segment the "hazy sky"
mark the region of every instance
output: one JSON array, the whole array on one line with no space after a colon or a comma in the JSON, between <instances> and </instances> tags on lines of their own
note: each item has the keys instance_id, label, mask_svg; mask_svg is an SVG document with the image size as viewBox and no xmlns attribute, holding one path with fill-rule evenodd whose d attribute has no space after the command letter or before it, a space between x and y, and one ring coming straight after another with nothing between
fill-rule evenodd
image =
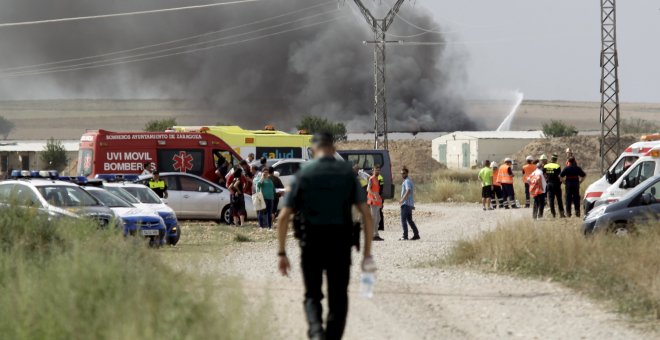
<instances>
[{"instance_id":1,"label":"hazy sky","mask_svg":"<svg viewBox=\"0 0 660 340\"><path fill-rule=\"evenodd\" d=\"M503 91L520 89L527 99L600 100L599 90L600 72L599 64L600 42L600 0L417 0L416 5L430 8L438 20L445 25L440 29L453 32L448 39L461 43L451 47L467 49L469 55L468 68L471 86L484 91ZM660 67L658 62L660 53L660 0L626 0L617 2L621 100L632 102L660 102ZM402 9L401 16L405 18L406 8L416 2L412 0Z\"/></svg>"}]
</instances>

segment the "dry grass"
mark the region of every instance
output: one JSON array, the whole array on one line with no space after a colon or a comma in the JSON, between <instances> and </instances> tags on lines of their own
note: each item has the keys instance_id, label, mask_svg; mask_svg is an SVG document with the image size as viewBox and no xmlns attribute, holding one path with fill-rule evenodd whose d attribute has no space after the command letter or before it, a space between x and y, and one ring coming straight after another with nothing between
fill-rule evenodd
<instances>
[{"instance_id":1,"label":"dry grass","mask_svg":"<svg viewBox=\"0 0 660 340\"><path fill-rule=\"evenodd\" d=\"M486 269L543 278L551 278L590 296L611 301L615 304L620 312L624 312L636 317L658 320L660 316L660 230L657 226L639 229L639 234L625 237L618 237L603 234L588 238L583 237L573 221L544 221L536 224L526 220L505 222L496 229L469 240L460 242L448 259L449 263L474 265Z\"/></svg>"}]
</instances>

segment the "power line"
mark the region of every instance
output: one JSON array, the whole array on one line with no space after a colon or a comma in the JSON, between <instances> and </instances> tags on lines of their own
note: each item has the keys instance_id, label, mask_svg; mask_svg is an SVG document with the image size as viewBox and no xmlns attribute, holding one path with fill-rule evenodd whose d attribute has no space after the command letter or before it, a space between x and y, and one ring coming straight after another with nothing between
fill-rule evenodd
<instances>
[{"instance_id":1,"label":"power line","mask_svg":"<svg viewBox=\"0 0 660 340\"><path fill-rule=\"evenodd\" d=\"M129 63L145 61L164 58L172 56L185 54L212 49L214 48L230 46L283 34L335 21L345 18L345 16L334 17L334 18L305 25L260 36L237 41L214 45L173 53L142 58L95 65L65 69L61 69L49 71L42 71L30 73L15 74L11 74L0 76L0 78L12 78L26 76L64 72L97 68Z\"/></svg>"},{"instance_id":2,"label":"power line","mask_svg":"<svg viewBox=\"0 0 660 340\"><path fill-rule=\"evenodd\" d=\"M179 42L196 39L206 36L234 30L270 21L309 10L312 9L330 4L332 2L326 1L326 2L274 16L268 18L255 21L248 23L219 30L167 41L148 45L140 46L134 48L99 54L91 56L67 59L58 61L29 65L0 69L0 73L4 73L10 71L15 71L27 69L61 64L92 59L100 58L113 55L121 54L172 44Z\"/></svg>"},{"instance_id":3,"label":"power line","mask_svg":"<svg viewBox=\"0 0 660 340\"><path fill-rule=\"evenodd\" d=\"M337 12L337 8L332 10L315 14L291 21L270 26L251 31L214 39L168 48L126 56L102 60L70 65L61 66L43 69L38 69L6 74L8 76L29 75L37 72L54 71L64 69L74 68L99 64L104 64L109 62L118 61L153 55L162 53L211 43L231 39L248 35L284 26L321 16Z\"/></svg>"},{"instance_id":4,"label":"power line","mask_svg":"<svg viewBox=\"0 0 660 340\"><path fill-rule=\"evenodd\" d=\"M262 0L236 0L234 1L225 2L179 7L153 10L149 10L130 12L108 14L87 16L64 18L20 22L6 23L0 24L0 28L8 27L32 25L51 23L78 21L96 19L108 18L125 16L129 16L169 12L185 10L197 9L229 5L264 1Z\"/></svg>"}]
</instances>

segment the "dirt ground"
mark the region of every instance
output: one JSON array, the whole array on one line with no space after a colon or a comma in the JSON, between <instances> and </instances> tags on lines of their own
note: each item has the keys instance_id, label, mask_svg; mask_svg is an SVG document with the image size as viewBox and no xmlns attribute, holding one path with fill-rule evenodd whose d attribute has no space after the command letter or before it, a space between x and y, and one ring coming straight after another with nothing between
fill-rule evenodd
<instances>
[{"instance_id":1,"label":"dirt ground","mask_svg":"<svg viewBox=\"0 0 660 340\"><path fill-rule=\"evenodd\" d=\"M482 212L477 205L463 204L420 205L414 214L421 232L422 241L397 242L401 234L396 207L386 207L386 231L381 234L387 241L374 244L374 256L379 267L374 298L366 299L359 296L358 266L353 266L350 288L351 303L345 339L494 339L511 338L534 339L650 339L659 336L634 325L620 315L608 311L608 306L593 302L580 295L553 282L529 280L479 272L459 267L442 265L440 261L457 241L495 227L495 221L510 218L526 218L529 210ZM225 248L211 248L171 260L176 267L212 278L235 276L240 278L252 304L260 306L266 303L272 310L272 318L263 322L273 325L272 339L305 339L306 325L302 308L303 289L299 266L299 249L292 238L287 245L294 269L290 278L281 277L276 270L276 245L274 233L263 231L267 236L259 242L235 243ZM181 248L189 247L183 237ZM358 264L360 257L354 253L354 262Z\"/></svg>"}]
</instances>

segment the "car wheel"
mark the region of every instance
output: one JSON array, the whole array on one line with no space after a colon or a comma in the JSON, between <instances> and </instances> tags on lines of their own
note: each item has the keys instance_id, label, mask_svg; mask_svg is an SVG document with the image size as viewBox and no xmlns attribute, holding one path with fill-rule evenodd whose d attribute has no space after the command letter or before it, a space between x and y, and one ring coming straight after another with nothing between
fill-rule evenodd
<instances>
[{"instance_id":1,"label":"car wheel","mask_svg":"<svg viewBox=\"0 0 660 340\"><path fill-rule=\"evenodd\" d=\"M628 224L623 222L616 222L610 227L610 231L613 235L618 236L625 236L629 235L632 230Z\"/></svg>"},{"instance_id":2,"label":"car wheel","mask_svg":"<svg viewBox=\"0 0 660 340\"><path fill-rule=\"evenodd\" d=\"M160 237L153 237L153 236L149 238L149 246L153 248L160 248L161 246L161 241Z\"/></svg>"},{"instance_id":3,"label":"car wheel","mask_svg":"<svg viewBox=\"0 0 660 340\"><path fill-rule=\"evenodd\" d=\"M224 223L231 226L232 220L231 210L229 204L222 209L220 222Z\"/></svg>"},{"instance_id":4,"label":"car wheel","mask_svg":"<svg viewBox=\"0 0 660 340\"><path fill-rule=\"evenodd\" d=\"M168 236L167 239L167 244L173 246L175 246L178 242L180 238L180 230L178 226L177 228L176 235L174 236Z\"/></svg>"}]
</instances>

